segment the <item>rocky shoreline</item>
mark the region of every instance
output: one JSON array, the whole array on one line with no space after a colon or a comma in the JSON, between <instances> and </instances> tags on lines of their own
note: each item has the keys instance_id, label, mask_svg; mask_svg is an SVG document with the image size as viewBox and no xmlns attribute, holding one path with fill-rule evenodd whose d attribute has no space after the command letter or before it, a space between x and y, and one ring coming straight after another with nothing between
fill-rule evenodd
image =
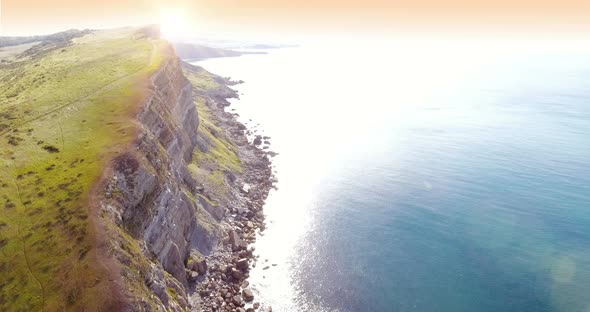
<instances>
[{"instance_id":1,"label":"rocky shoreline","mask_svg":"<svg viewBox=\"0 0 590 312\"><path fill-rule=\"evenodd\" d=\"M200 93L196 91L196 96L205 97L212 116L238 148L237 152L244 171L239 174L231 174L225 178L233 184L231 189L233 200L231 206L226 208L225 216L220 222L224 237L215 251L203 258L193 258L187 265L193 311L236 311L241 312L272 311L271 306L263 306L256 301L248 281L250 267L257 265L253 254L254 248L248 246L254 242L258 231L262 232L265 228L263 208L265 200L276 181L272 171L271 160L276 154L269 150L270 138L257 136L250 142L247 137L250 133L244 125L236 120L237 115L224 110L230 105L227 99L238 97L237 92L227 87L242 82L233 82L227 78L218 78L222 88Z\"/></svg>"}]
</instances>

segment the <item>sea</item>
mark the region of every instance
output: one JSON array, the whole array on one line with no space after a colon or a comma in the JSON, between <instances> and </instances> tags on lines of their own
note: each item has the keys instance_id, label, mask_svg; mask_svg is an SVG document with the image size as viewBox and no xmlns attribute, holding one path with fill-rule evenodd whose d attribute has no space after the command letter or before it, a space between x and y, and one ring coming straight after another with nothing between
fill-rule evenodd
<instances>
[{"instance_id":1,"label":"sea","mask_svg":"<svg viewBox=\"0 0 590 312\"><path fill-rule=\"evenodd\" d=\"M590 312L590 50L586 40L549 38L459 38L402 36L361 40L311 40L297 47L264 50L268 53L196 62L209 71L246 82L234 87L241 96L228 109L257 134L271 137L271 150L279 154L272 160L278 181L265 206L267 227L254 245L258 260L251 273L250 286L257 294L256 301L277 311L556 312Z\"/></svg>"}]
</instances>

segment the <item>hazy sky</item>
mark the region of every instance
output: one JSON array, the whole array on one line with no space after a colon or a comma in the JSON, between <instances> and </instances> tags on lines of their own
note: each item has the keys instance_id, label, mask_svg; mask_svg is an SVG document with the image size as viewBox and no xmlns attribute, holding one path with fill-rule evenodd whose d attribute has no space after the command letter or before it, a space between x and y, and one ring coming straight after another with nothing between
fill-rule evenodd
<instances>
[{"instance_id":1,"label":"hazy sky","mask_svg":"<svg viewBox=\"0 0 590 312\"><path fill-rule=\"evenodd\" d=\"M590 0L496 0L492 1L464 0L311 0L305 1L287 0L91 0L1 0L1 30L4 35L18 34L47 33L70 28L99 28L160 22L161 11L171 8L181 9L187 14L186 18L196 30L210 33L218 32L251 34L323 32L374 31L382 32L413 29L422 30L451 29L465 31L484 29L507 32L514 31L580 32L590 30Z\"/></svg>"}]
</instances>

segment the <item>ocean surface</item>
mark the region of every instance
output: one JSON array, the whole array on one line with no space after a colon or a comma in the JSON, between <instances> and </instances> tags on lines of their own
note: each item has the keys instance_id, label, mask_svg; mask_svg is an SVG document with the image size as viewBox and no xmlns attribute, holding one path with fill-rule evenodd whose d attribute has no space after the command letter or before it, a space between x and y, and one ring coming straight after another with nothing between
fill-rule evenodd
<instances>
[{"instance_id":1,"label":"ocean surface","mask_svg":"<svg viewBox=\"0 0 590 312\"><path fill-rule=\"evenodd\" d=\"M273 311L334 311L543 312L547 311L590 312L590 50L569 46L492 43L401 41L356 44L317 42L297 48L269 50L269 54L207 60L197 63L214 73L246 81L237 87L242 96L229 107L240 114L240 119L260 134L271 136L272 150L279 153L274 162L279 182L265 205L268 226L255 245L259 260L251 275L252 288L260 293L256 300L273 306Z\"/></svg>"}]
</instances>

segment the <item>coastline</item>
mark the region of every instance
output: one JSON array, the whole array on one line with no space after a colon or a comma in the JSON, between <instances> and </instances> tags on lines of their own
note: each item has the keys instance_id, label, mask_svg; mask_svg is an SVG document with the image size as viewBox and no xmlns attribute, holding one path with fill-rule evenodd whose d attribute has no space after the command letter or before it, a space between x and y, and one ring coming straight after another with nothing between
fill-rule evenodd
<instances>
[{"instance_id":1,"label":"coastline","mask_svg":"<svg viewBox=\"0 0 590 312\"><path fill-rule=\"evenodd\" d=\"M264 216L261 210L273 182L268 153L249 143L244 125L236 122L235 116L224 111L228 99L238 95L228 87L237 83L209 73L201 68L184 64L167 41L160 39L153 27L78 32L76 37L36 45L2 63L6 73L1 76L7 84L0 119L0 128L5 130L2 161L7 165L0 175L0 189L5 211L0 217L0 249L8 256L0 262L7 282L0 286L0 310L42 310L191 311L230 310L243 311L247 301L253 302L245 283L254 260L248 247L259 229L264 229ZM220 294L223 302L213 302ZM61 91L47 93L48 88Z\"/></svg>"},{"instance_id":2,"label":"coastline","mask_svg":"<svg viewBox=\"0 0 590 312\"><path fill-rule=\"evenodd\" d=\"M237 92L229 87L240 83L211 74L198 66L183 63L183 69L187 75L205 72L213 77L219 85L212 89L205 90L194 84L194 97L204 99L211 120L220 126L226 138L237 147L236 151L243 170L238 173L225 173L225 180L229 182L231 204L227 206L223 217L219 223L225 237L213 252L205 257L204 261L197 262L192 266L201 274L189 276L190 286L189 295L194 311L256 311L272 311L271 306L262 306L255 300L253 292L248 288L249 284L248 280L250 268L257 262L253 254L254 248L247 246L255 242L257 231L263 232L265 228L263 208L266 199L276 180L272 172L271 159L275 154L269 150L269 141L265 138L266 145L262 145L261 138L257 137L250 142L247 137L250 133L245 126L237 120L237 114L224 111L230 104L227 99L238 98ZM199 110L199 114L207 113Z\"/></svg>"},{"instance_id":3,"label":"coastline","mask_svg":"<svg viewBox=\"0 0 590 312\"><path fill-rule=\"evenodd\" d=\"M451 75L442 89L437 75L416 75L433 71L420 57L401 67L380 55L342 77L333 71L356 51L331 59L336 50L312 50L184 64L171 46L151 28L81 32L78 37L34 44L7 59L0 55L1 79L6 87L0 93L0 129L3 169L0 173L0 195L4 200L0 217L0 269L0 311L26 310L167 311L348 311L405 309L436 310L518 311L586 308L586 301L576 290L585 288L590 267L584 261L586 237L577 235L587 228L583 215L590 181L584 171L584 133L590 133L578 98L560 95L584 95L584 59L568 54L543 58L524 64L507 58L491 68L485 61L469 81ZM568 75L567 83L551 80L537 86L538 78ZM401 82L401 92L388 96L390 80ZM349 78L368 75L392 78L386 81ZM282 191L270 194L280 173ZM284 154L275 158L266 133L272 133L272 148ZM243 87L226 76L246 79ZM412 91L426 87L426 98ZM482 88L493 74L492 89ZM360 111L353 109L360 100L366 107ZM347 94L328 91L347 88ZM293 86L309 92L292 92ZM335 109L344 113L332 119ZM472 98L483 99L475 107ZM525 150L531 157L518 157Z\"/></svg>"}]
</instances>

